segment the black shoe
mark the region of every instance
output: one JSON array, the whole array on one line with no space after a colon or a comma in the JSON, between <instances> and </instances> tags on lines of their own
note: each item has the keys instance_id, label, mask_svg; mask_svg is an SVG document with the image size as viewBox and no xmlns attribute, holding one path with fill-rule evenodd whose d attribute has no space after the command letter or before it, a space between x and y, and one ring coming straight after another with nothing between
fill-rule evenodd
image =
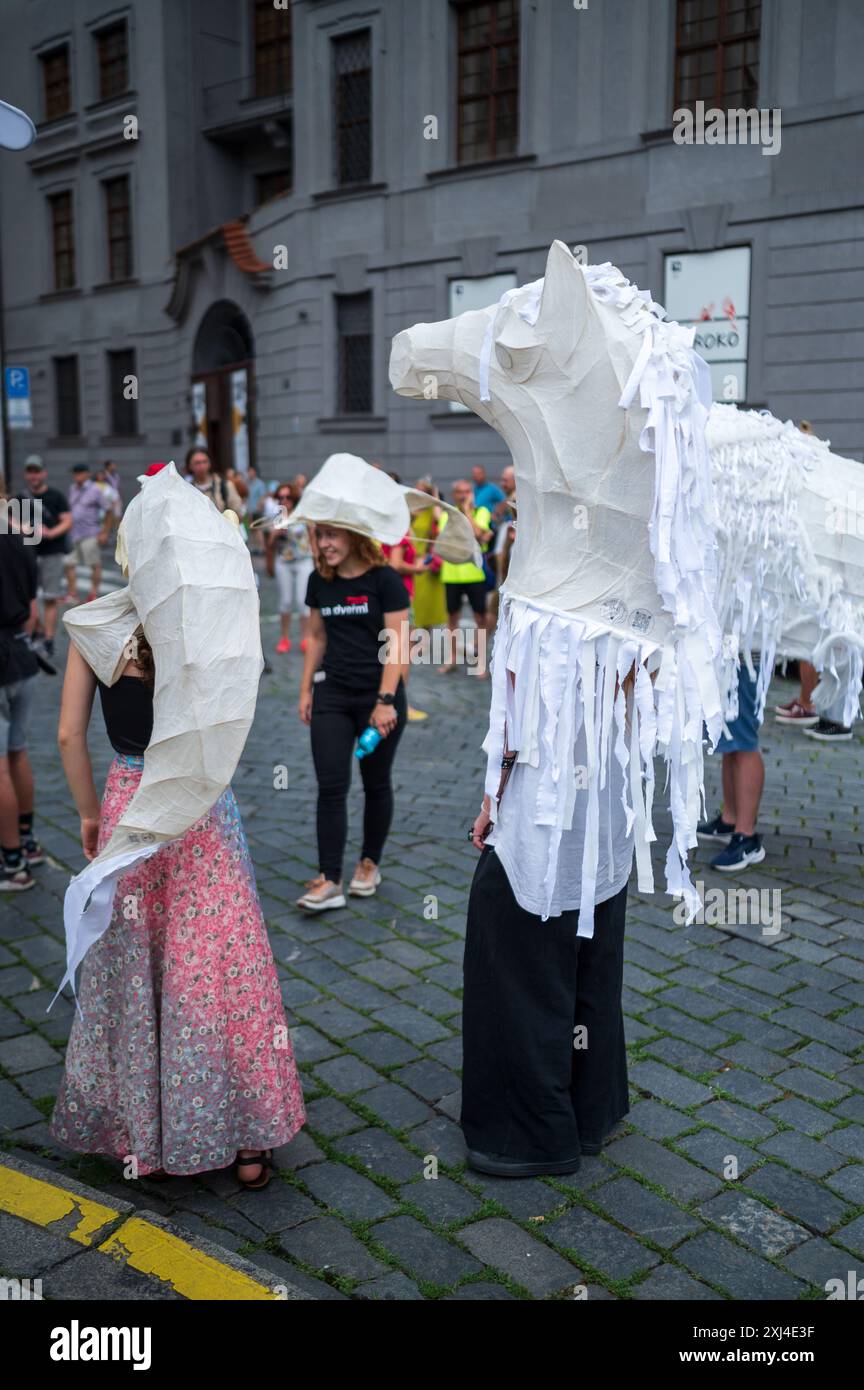
<instances>
[{"instance_id":1,"label":"black shoe","mask_svg":"<svg viewBox=\"0 0 864 1390\"><path fill-rule=\"evenodd\" d=\"M467 1160L469 1166L476 1171L489 1175L508 1178L524 1178L548 1175L561 1175L575 1172L579 1169L580 1160L579 1156L558 1161L553 1160L526 1162L515 1161L502 1156L485 1154L468 1149Z\"/></svg>"},{"instance_id":2,"label":"black shoe","mask_svg":"<svg viewBox=\"0 0 864 1390\"><path fill-rule=\"evenodd\" d=\"M754 864L762 862L767 855L758 835L745 836L741 833L734 833L727 847L710 860L710 867L722 872L739 872Z\"/></svg>"},{"instance_id":3,"label":"black shoe","mask_svg":"<svg viewBox=\"0 0 864 1390\"><path fill-rule=\"evenodd\" d=\"M852 732L851 728L825 718L821 716L815 726L806 728L803 731L806 736L820 741L836 742L852 740Z\"/></svg>"},{"instance_id":4,"label":"black shoe","mask_svg":"<svg viewBox=\"0 0 864 1390\"><path fill-rule=\"evenodd\" d=\"M603 1146L602 1142L581 1141L580 1146L582 1156L595 1156L600 1154Z\"/></svg>"},{"instance_id":5,"label":"black shoe","mask_svg":"<svg viewBox=\"0 0 864 1390\"><path fill-rule=\"evenodd\" d=\"M21 892L36 886L36 881L29 872L26 863L22 862L17 866L11 867L4 865L0 872L0 892Z\"/></svg>"},{"instance_id":6,"label":"black shoe","mask_svg":"<svg viewBox=\"0 0 864 1390\"><path fill-rule=\"evenodd\" d=\"M35 656L40 669L47 675L57 675L58 669L53 660L53 641L50 648L44 640L30 642L30 646Z\"/></svg>"},{"instance_id":7,"label":"black shoe","mask_svg":"<svg viewBox=\"0 0 864 1390\"><path fill-rule=\"evenodd\" d=\"M718 812L713 819L699 822L697 826L697 837L709 841L728 840L735 830L735 826L724 821L721 813Z\"/></svg>"}]
</instances>

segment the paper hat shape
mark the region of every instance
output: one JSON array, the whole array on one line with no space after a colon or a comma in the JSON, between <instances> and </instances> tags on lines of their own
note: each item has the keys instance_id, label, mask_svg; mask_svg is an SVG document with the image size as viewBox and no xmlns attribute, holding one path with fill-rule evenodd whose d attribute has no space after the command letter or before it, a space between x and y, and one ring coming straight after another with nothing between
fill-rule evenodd
<instances>
[{"instance_id":1,"label":"paper hat shape","mask_svg":"<svg viewBox=\"0 0 864 1390\"><path fill-rule=\"evenodd\" d=\"M724 633L730 635L728 668L724 677L729 696L727 718L738 712L734 661L740 652L749 664L754 651L762 654L757 686L758 712L761 719L776 656L808 659L823 675L813 699L816 707L847 726L858 716L864 655L864 493L861 489L862 464L832 453L827 442L763 411L738 410L734 405L713 404L707 428L716 504L719 563L717 606Z\"/></svg>"},{"instance_id":2,"label":"paper hat shape","mask_svg":"<svg viewBox=\"0 0 864 1390\"><path fill-rule=\"evenodd\" d=\"M152 650L155 670L153 732L145 753L141 783L102 851L69 885L64 904L68 966L61 986L74 981L75 971L89 946L107 929L119 873L181 835L208 812L231 781L253 721L263 660L260 638L258 596L249 553L239 531L199 491L181 479L172 463L144 482L140 493L128 506L118 532L117 549L129 586L71 610L63 618L71 639L101 682L113 686L128 660L131 640L140 627Z\"/></svg>"},{"instance_id":3,"label":"paper hat shape","mask_svg":"<svg viewBox=\"0 0 864 1390\"><path fill-rule=\"evenodd\" d=\"M685 895L690 913L699 903L686 869L686 850L694 844L702 790L703 722L713 743L722 728L718 674L721 638L713 601L716 579L710 468L704 434L711 393L707 366L692 350L693 331L663 320L663 310L611 265L582 266L558 240L550 247L544 279L507 292L499 304L437 323L420 323L395 336L390 361L390 381L397 393L423 398L433 380L438 396L461 401L499 432L512 451L519 520L495 643L487 789L495 802L505 719L509 746L540 772L534 824L549 825L548 868L543 889L548 909L556 900L561 832L571 827L576 794L589 796L579 931L591 935L597 870L596 797L614 757L627 769L627 825L635 825L640 889L653 889L649 852L654 749L668 759L674 838L666 863L668 891ZM588 791L578 791L572 750L581 731L588 740ZM634 669L636 698L626 721L622 681Z\"/></svg>"},{"instance_id":4,"label":"paper hat shape","mask_svg":"<svg viewBox=\"0 0 864 1390\"><path fill-rule=\"evenodd\" d=\"M281 525L293 525L302 522L343 528L389 545L398 544L408 532L412 513L438 505L448 514L447 527L434 540L435 551L442 559L459 563L471 560L480 564L480 552L471 524L458 509L423 492L397 483L382 470L373 467L360 457L343 453L329 456L319 471L306 487L296 508L281 520ZM275 521L272 529L279 529L280 521ZM419 537L414 544L424 543Z\"/></svg>"}]
</instances>

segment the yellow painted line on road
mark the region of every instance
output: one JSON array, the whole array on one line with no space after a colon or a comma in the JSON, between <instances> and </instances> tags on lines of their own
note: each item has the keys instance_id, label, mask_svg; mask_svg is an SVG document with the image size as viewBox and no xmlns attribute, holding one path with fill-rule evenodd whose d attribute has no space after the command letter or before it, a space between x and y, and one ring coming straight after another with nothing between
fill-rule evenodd
<instances>
[{"instance_id":1,"label":"yellow painted line on road","mask_svg":"<svg viewBox=\"0 0 864 1390\"><path fill-rule=\"evenodd\" d=\"M115 1209L0 1164L0 1210L45 1228L75 1212L79 1214L80 1219L76 1227L64 1233L71 1239L85 1246L91 1245L93 1236L109 1222L115 1220L119 1214Z\"/></svg>"},{"instance_id":2,"label":"yellow painted line on road","mask_svg":"<svg viewBox=\"0 0 864 1390\"><path fill-rule=\"evenodd\" d=\"M191 1300L279 1301L279 1295L244 1273L195 1248L176 1236L136 1216L128 1219L98 1248L145 1274L154 1276L169 1284L180 1294Z\"/></svg>"}]
</instances>

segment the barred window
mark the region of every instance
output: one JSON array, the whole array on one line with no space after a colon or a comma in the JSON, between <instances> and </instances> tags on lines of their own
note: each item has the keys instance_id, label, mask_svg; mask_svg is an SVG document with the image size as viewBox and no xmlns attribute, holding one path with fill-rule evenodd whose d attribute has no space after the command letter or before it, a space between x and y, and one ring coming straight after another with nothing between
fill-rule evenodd
<instances>
[{"instance_id":1,"label":"barred window","mask_svg":"<svg viewBox=\"0 0 864 1390\"><path fill-rule=\"evenodd\" d=\"M131 436L138 434L137 399L129 397L129 378L136 375L136 356L134 349L111 351L107 352L108 366L110 428L111 436Z\"/></svg>"},{"instance_id":2,"label":"barred window","mask_svg":"<svg viewBox=\"0 0 864 1390\"><path fill-rule=\"evenodd\" d=\"M760 0L678 0L676 47L675 109L694 109L697 100L720 109L754 108L758 100L758 78L761 8Z\"/></svg>"},{"instance_id":3,"label":"barred window","mask_svg":"<svg viewBox=\"0 0 864 1390\"><path fill-rule=\"evenodd\" d=\"M460 164L514 155L518 146L519 81L519 0L489 0L485 3L468 3L460 6L458 12L458 110L457 114L458 140L457 159Z\"/></svg>"},{"instance_id":4,"label":"barred window","mask_svg":"<svg viewBox=\"0 0 864 1390\"><path fill-rule=\"evenodd\" d=\"M97 55L99 99L105 101L127 92L129 85L128 39L126 20L124 20L98 31L95 36Z\"/></svg>"},{"instance_id":5,"label":"barred window","mask_svg":"<svg viewBox=\"0 0 864 1390\"><path fill-rule=\"evenodd\" d=\"M253 11L253 35L255 95L262 98L274 96L292 91L293 84L292 65L292 28L291 7L276 10L272 0L254 0Z\"/></svg>"},{"instance_id":6,"label":"barred window","mask_svg":"<svg viewBox=\"0 0 864 1390\"><path fill-rule=\"evenodd\" d=\"M59 291L73 288L76 282L74 227L73 203L71 191L66 191L50 196L49 201L51 225L54 289Z\"/></svg>"},{"instance_id":7,"label":"barred window","mask_svg":"<svg viewBox=\"0 0 864 1390\"><path fill-rule=\"evenodd\" d=\"M71 97L69 51L68 45L63 45L39 56L42 68L43 88L44 117L48 122L68 114L71 109Z\"/></svg>"},{"instance_id":8,"label":"barred window","mask_svg":"<svg viewBox=\"0 0 864 1390\"><path fill-rule=\"evenodd\" d=\"M370 291L361 294L337 296L337 328L338 350L337 376L338 384L338 409L341 414L371 414L373 406L372 359L372 299Z\"/></svg>"},{"instance_id":9,"label":"barred window","mask_svg":"<svg viewBox=\"0 0 864 1390\"><path fill-rule=\"evenodd\" d=\"M56 432L58 437L79 437L81 432L80 419L78 356L72 355L53 358L55 384Z\"/></svg>"},{"instance_id":10,"label":"barred window","mask_svg":"<svg viewBox=\"0 0 864 1390\"><path fill-rule=\"evenodd\" d=\"M334 173L337 184L341 185L370 182L372 170L371 103L372 99L371 31L366 29L333 40L334 146Z\"/></svg>"},{"instance_id":11,"label":"barred window","mask_svg":"<svg viewBox=\"0 0 864 1390\"><path fill-rule=\"evenodd\" d=\"M108 278L110 282L127 280L133 275L132 250L132 232L129 187L129 177L124 175L104 182L108 255Z\"/></svg>"}]
</instances>

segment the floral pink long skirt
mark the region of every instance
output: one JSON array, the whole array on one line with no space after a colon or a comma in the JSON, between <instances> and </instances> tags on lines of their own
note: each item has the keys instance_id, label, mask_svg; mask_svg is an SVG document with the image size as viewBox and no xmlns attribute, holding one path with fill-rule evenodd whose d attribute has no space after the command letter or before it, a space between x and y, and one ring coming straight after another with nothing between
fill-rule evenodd
<instances>
[{"instance_id":1,"label":"floral pink long skirt","mask_svg":"<svg viewBox=\"0 0 864 1390\"><path fill-rule=\"evenodd\" d=\"M246 838L230 787L209 813L180 838L138 864L119 880L110 927L88 952L82 965L79 993L81 1016L75 1016L67 1049L64 1075L50 1127L55 1138L77 1151L107 1154L135 1164L130 1176L160 1169L172 1174L191 1174L228 1167L240 1148L272 1148L287 1143L306 1121L303 1098ZM102 807L100 849L140 783L143 759L119 754L110 766Z\"/></svg>"}]
</instances>

